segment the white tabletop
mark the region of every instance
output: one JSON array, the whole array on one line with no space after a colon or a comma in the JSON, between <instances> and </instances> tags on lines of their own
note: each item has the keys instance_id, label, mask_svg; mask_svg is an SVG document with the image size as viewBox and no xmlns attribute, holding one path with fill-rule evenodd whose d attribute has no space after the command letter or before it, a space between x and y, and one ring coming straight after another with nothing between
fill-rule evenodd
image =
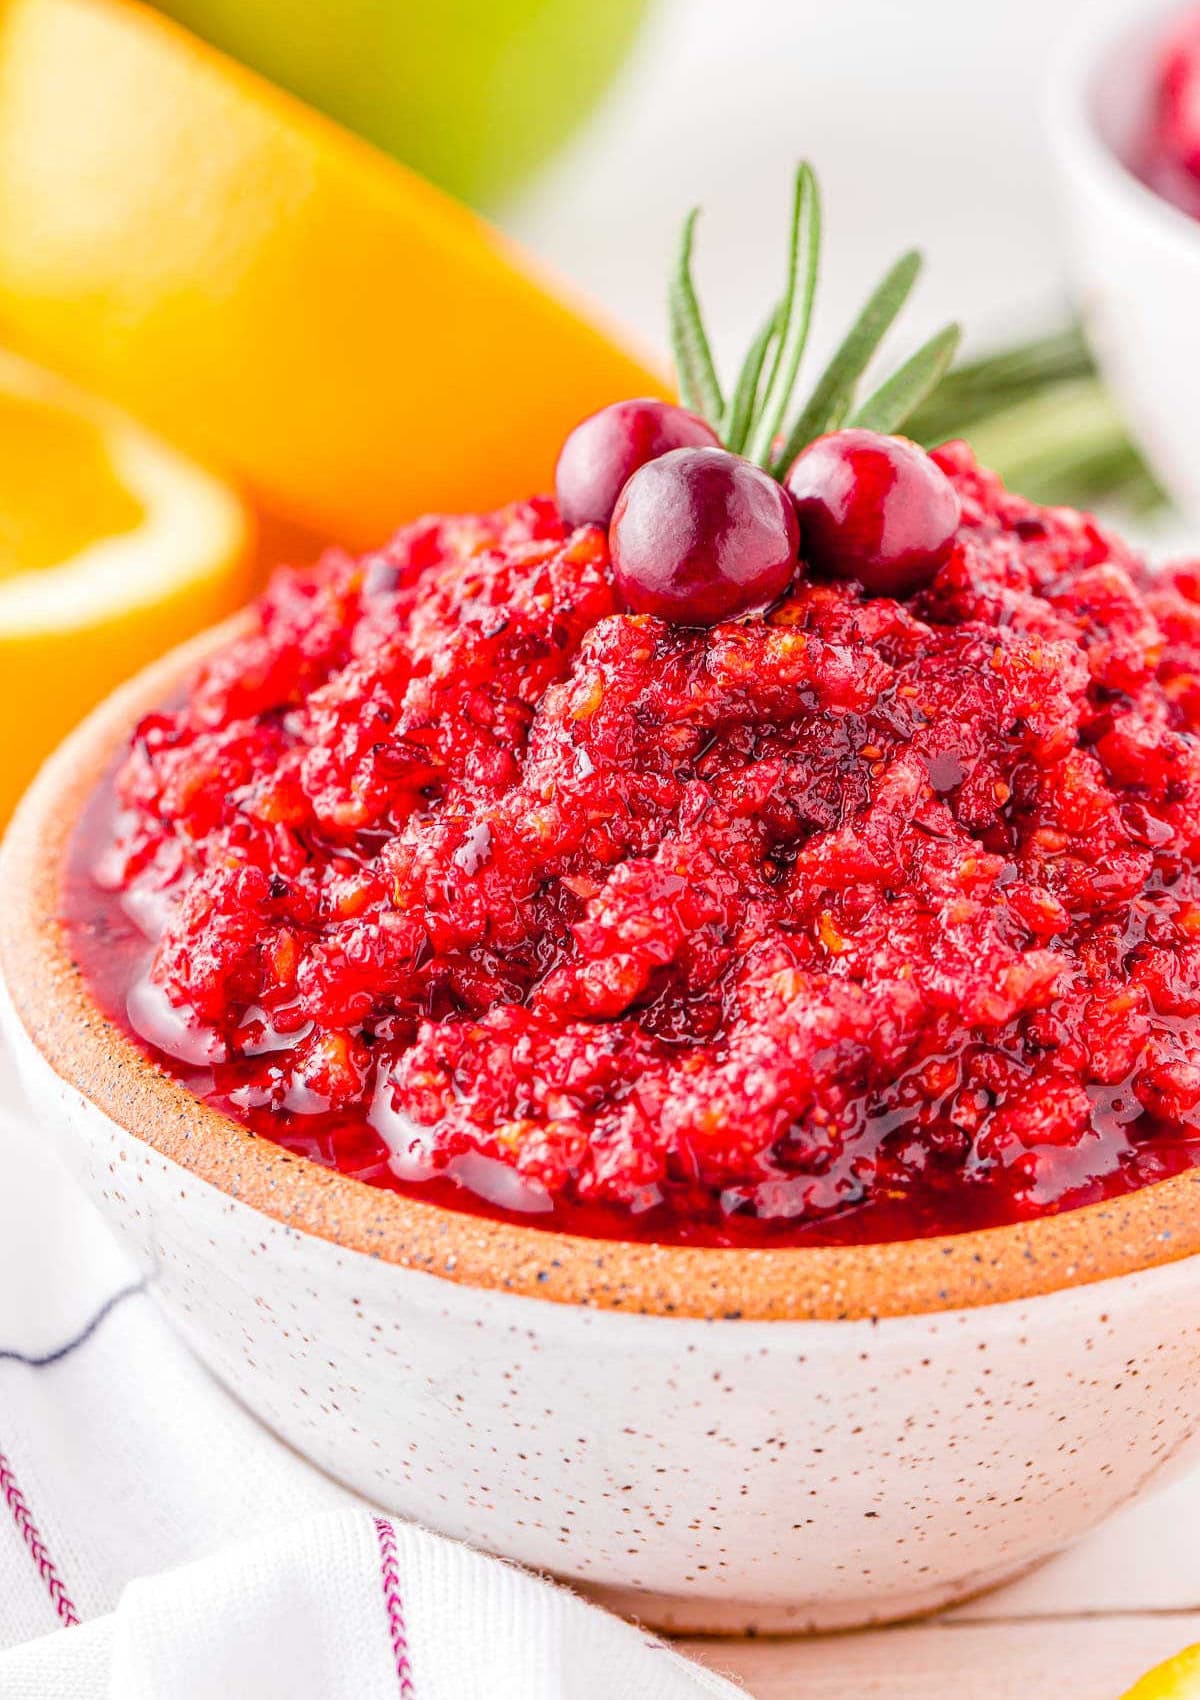
<instances>
[{"instance_id":1,"label":"white tabletop","mask_svg":"<svg viewBox=\"0 0 1200 1700\"><path fill-rule=\"evenodd\" d=\"M1048 56L1064 22L1084 0L1007 0L997 6L955 0L659 0L637 49L612 95L566 154L501 222L651 345L664 341L664 280L683 214L694 202L705 208L696 254L704 302L720 350L735 358L777 292L785 236L789 178L800 157L812 160L824 188L827 243L815 342L833 340L887 264L915 242L927 250L928 270L912 309L911 335L954 316L983 341L1065 309L1066 289L1061 220L1039 121Z\"/></svg>"},{"instance_id":2,"label":"white tabletop","mask_svg":"<svg viewBox=\"0 0 1200 1700\"><path fill-rule=\"evenodd\" d=\"M1084 1542L1017 1583L924 1624L860 1634L788 1642L692 1643L688 1649L715 1669L740 1677L757 1700L861 1700L877 1695L890 1700L1060 1700L1115 1700L1148 1668L1200 1637L1200 1473L1195 1471L1115 1517Z\"/></svg>"}]
</instances>

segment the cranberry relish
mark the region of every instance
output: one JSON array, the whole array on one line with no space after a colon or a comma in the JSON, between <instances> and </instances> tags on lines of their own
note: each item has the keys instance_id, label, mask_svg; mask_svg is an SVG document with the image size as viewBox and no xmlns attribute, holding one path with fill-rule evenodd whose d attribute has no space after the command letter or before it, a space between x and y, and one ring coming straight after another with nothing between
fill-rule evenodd
<instances>
[{"instance_id":1,"label":"cranberry relish","mask_svg":"<svg viewBox=\"0 0 1200 1700\"><path fill-rule=\"evenodd\" d=\"M1017 499L954 444L935 455L962 499L957 539L933 582L907 602L864 598L855 584L803 582L766 617L699 631L616 611L604 531L564 533L551 502L535 500L492 516L420 521L362 562L334 553L313 570L280 572L259 605L256 627L209 662L181 708L145 719L115 780L116 825L83 829L69 907L76 949L102 1000L205 1099L286 1147L380 1184L471 1209L621 1237L732 1244L869 1240L1013 1221L1123 1192L1200 1162L1200 572L1155 576L1085 516Z\"/></svg>"}]
</instances>

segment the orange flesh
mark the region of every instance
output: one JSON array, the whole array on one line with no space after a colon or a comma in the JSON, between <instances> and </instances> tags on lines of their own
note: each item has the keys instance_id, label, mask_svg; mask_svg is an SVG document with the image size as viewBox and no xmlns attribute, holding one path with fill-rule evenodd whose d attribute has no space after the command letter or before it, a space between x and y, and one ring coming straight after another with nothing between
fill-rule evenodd
<instances>
[{"instance_id":1,"label":"orange flesh","mask_svg":"<svg viewBox=\"0 0 1200 1700\"><path fill-rule=\"evenodd\" d=\"M142 505L119 480L103 435L90 421L63 408L23 396L0 393L0 580L61 563L101 539L136 530L146 515Z\"/></svg>"}]
</instances>

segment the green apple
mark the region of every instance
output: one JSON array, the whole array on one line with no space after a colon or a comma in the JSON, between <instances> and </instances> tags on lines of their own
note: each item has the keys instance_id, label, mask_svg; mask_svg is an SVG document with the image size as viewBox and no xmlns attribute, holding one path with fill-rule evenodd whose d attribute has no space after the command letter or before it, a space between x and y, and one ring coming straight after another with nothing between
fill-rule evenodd
<instances>
[{"instance_id":1,"label":"green apple","mask_svg":"<svg viewBox=\"0 0 1200 1700\"><path fill-rule=\"evenodd\" d=\"M589 112L625 53L649 0L159 0L161 9L205 39L375 143L442 187L476 205L492 202L542 162Z\"/></svg>"}]
</instances>

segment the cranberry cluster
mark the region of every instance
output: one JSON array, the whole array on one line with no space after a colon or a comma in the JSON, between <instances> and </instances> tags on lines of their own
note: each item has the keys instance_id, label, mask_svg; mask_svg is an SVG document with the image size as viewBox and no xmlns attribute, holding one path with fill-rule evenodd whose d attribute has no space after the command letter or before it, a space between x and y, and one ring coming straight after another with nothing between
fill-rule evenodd
<instances>
[{"instance_id":1,"label":"cranberry cluster","mask_svg":"<svg viewBox=\"0 0 1200 1700\"><path fill-rule=\"evenodd\" d=\"M857 582L867 594L903 598L927 586L951 553L962 514L959 498L946 474L914 443L894 434L939 383L959 346L959 326L947 324L857 406L858 386L916 282L922 260L915 250L901 256L877 285L794 417L793 398L811 323L820 261L821 201L812 167L802 163L795 176L786 287L747 351L730 393L722 390L692 276L691 255L697 212L688 215L668 296L671 338L683 407L649 399L621 401L588 417L570 433L558 459L555 488L560 516L568 530L591 525L607 529L614 585L627 610L696 628L765 611L784 597L803 571L822 578Z\"/></svg>"},{"instance_id":2,"label":"cranberry cluster","mask_svg":"<svg viewBox=\"0 0 1200 1700\"><path fill-rule=\"evenodd\" d=\"M556 498L564 525L594 524L608 529L615 582L627 609L701 627L764 610L784 596L803 568L820 577L858 581L868 594L904 597L924 587L949 556L960 517L960 499L946 474L914 442L864 429L843 429L816 439L797 454L780 484L770 473L724 448L708 423L686 409L650 398L616 403L585 419L567 438L556 469Z\"/></svg>"}]
</instances>

